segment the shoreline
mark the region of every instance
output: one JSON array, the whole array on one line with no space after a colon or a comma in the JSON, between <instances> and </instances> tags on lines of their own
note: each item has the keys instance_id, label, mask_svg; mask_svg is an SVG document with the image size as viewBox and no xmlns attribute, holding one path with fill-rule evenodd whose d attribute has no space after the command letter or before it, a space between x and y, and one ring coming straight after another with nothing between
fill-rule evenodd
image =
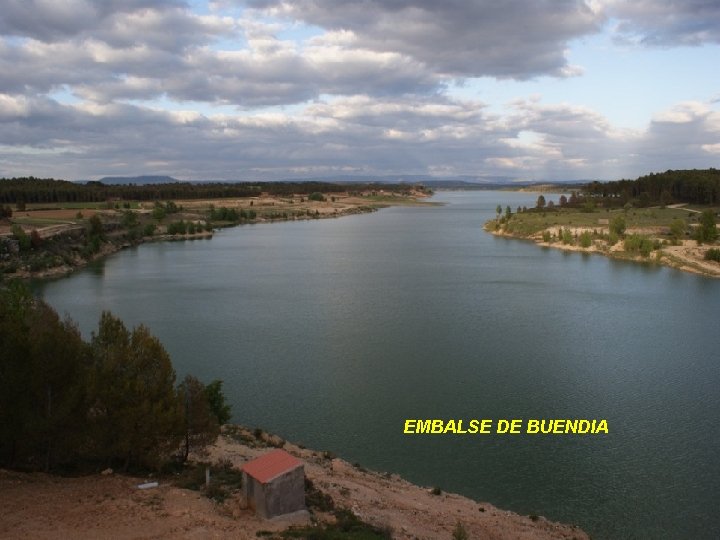
<instances>
[{"instance_id":1,"label":"shoreline","mask_svg":"<svg viewBox=\"0 0 720 540\"><path fill-rule=\"evenodd\" d=\"M286 441L275 435L237 425L224 425L218 439L203 452L190 454L195 466L203 469L208 462L238 471L243 464L279 446L304 463L308 511L264 520L247 508L240 491L233 491L222 503L210 501L202 492L180 488L172 475L139 477L115 474L111 471L73 478L0 470L0 501L8 518L0 526L0 536L98 538L121 536L125 538L153 537L196 538L201 537L247 539L262 537L278 539L290 527L335 522L333 510L344 509L365 523L391 533L397 540L451 538L459 522L469 538L567 540L589 540L589 535L577 526L551 521L540 515L522 515L456 494L414 484L395 474L372 471L339 458L330 453L310 449ZM137 485L155 480L159 484L155 489L140 490Z\"/></svg>"},{"instance_id":2,"label":"shoreline","mask_svg":"<svg viewBox=\"0 0 720 540\"><path fill-rule=\"evenodd\" d=\"M599 249L595 243L587 248L573 244L564 244L560 241L554 242L545 242L542 237L542 231L528 236L513 233L502 230L495 230L490 227L496 220L489 220L483 225L483 229L494 236L531 242L540 247L557 249L563 251L603 256L613 259L651 265L663 266L694 274L716 279L720 278L720 264L714 264L709 261L705 261L700 257L708 247L698 246L695 240L683 240L679 246L663 246L659 249L651 251L649 256L632 255L620 248L620 243L607 249ZM582 232L583 228L578 228L574 232ZM634 231L628 230L629 234ZM549 227L553 229L558 227Z\"/></svg>"},{"instance_id":3,"label":"shoreline","mask_svg":"<svg viewBox=\"0 0 720 540\"><path fill-rule=\"evenodd\" d=\"M19 279L24 280L33 280L56 279L68 276L76 271L84 268L91 264L128 248L135 247L145 243L166 242L174 242L203 239L211 239L217 230L248 225L267 224L292 221L309 221L323 219L332 219L355 215L375 212L380 209L396 206L432 206L439 203L417 200L428 195L416 193L409 197L393 196L378 200L365 200L348 197L342 206L328 205L318 205L318 212L313 214L291 215L284 217L280 214L269 217L261 216L251 221L243 221L231 224L220 224L214 227L212 231L206 231L189 234L161 234L150 236L143 236L133 240L125 238L106 241L100 247L99 251L87 259L75 256L72 260L72 264L65 263L61 265L34 271L22 268L12 273L7 273L2 276L5 280ZM219 199L209 201L221 204L226 201ZM188 201L190 208L199 201ZM274 206L276 202L271 202L269 206ZM44 235L41 228L40 234Z\"/></svg>"}]
</instances>

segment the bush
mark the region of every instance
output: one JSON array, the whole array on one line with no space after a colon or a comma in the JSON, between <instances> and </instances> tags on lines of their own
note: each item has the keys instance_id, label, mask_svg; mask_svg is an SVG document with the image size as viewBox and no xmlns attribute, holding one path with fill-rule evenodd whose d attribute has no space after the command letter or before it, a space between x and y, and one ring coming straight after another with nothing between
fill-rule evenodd
<instances>
[{"instance_id":1,"label":"bush","mask_svg":"<svg viewBox=\"0 0 720 540\"><path fill-rule=\"evenodd\" d=\"M673 238L673 241L676 245L682 237L684 237L687 229L687 225L685 220L677 218L672 221L670 227L670 234Z\"/></svg>"},{"instance_id":2,"label":"bush","mask_svg":"<svg viewBox=\"0 0 720 540\"><path fill-rule=\"evenodd\" d=\"M712 248L705 252L704 259L706 260L718 262L720 262L720 249L714 248Z\"/></svg>"},{"instance_id":3,"label":"bush","mask_svg":"<svg viewBox=\"0 0 720 540\"><path fill-rule=\"evenodd\" d=\"M452 536L453 540L468 540L469 536L463 524L459 520L453 530Z\"/></svg>"},{"instance_id":4,"label":"bush","mask_svg":"<svg viewBox=\"0 0 720 540\"><path fill-rule=\"evenodd\" d=\"M696 231L696 239L699 244L705 242L710 243L715 241L718 237L718 232L715 220L715 214L713 210L709 209L703 212L700 217L699 226Z\"/></svg>"},{"instance_id":5,"label":"bush","mask_svg":"<svg viewBox=\"0 0 720 540\"><path fill-rule=\"evenodd\" d=\"M13 234L14 239L18 241L20 251L26 251L30 249L31 245L31 240L20 225L14 224L11 228L12 236Z\"/></svg>"},{"instance_id":6,"label":"bush","mask_svg":"<svg viewBox=\"0 0 720 540\"><path fill-rule=\"evenodd\" d=\"M544 230L542 234L543 242L548 243L552 242L551 241L551 234L548 230Z\"/></svg>"},{"instance_id":7,"label":"bush","mask_svg":"<svg viewBox=\"0 0 720 540\"><path fill-rule=\"evenodd\" d=\"M323 194L319 192L314 192L309 195L308 196L308 200L321 202L326 200Z\"/></svg>"},{"instance_id":8,"label":"bush","mask_svg":"<svg viewBox=\"0 0 720 540\"><path fill-rule=\"evenodd\" d=\"M573 243L573 239L572 232L568 229L564 229L563 227L561 234L562 243L567 245Z\"/></svg>"},{"instance_id":9,"label":"bush","mask_svg":"<svg viewBox=\"0 0 720 540\"><path fill-rule=\"evenodd\" d=\"M187 230L187 224L182 220L170 223L167 227L167 234L172 235L182 235L186 234Z\"/></svg>"},{"instance_id":10,"label":"bush","mask_svg":"<svg viewBox=\"0 0 720 540\"><path fill-rule=\"evenodd\" d=\"M580 238L579 237L581 247L585 248L589 248L592 244L592 236L590 232L588 231L583 231L585 232L581 233Z\"/></svg>"},{"instance_id":11,"label":"bush","mask_svg":"<svg viewBox=\"0 0 720 540\"><path fill-rule=\"evenodd\" d=\"M609 228L611 233L614 232L618 236L622 236L626 229L626 224L625 219L622 215L618 215L613 218L610 222Z\"/></svg>"},{"instance_id":12,"label":"bush","mask_svg":"<svg viewBox=\"0 0 720 540\"><path fill-rule=\"evenodd\" d=\"M654 247L654 242L648 237L644 235L629 235L624 242L624 250L630 253L639 253L644 257L648 257L653 249Z\"/></svg>"}]
</instances>

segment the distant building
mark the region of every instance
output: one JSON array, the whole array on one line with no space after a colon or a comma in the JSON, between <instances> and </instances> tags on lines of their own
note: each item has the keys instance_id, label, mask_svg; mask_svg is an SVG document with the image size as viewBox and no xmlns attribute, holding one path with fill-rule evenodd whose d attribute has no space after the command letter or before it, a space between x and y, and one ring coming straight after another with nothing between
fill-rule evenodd
<instances>
[{"instance_id":1,"label":"distant building","mask_svg":"<svg viewBox=\"0 0 720 540\"><path fill-rule=\"evenodd\" d=\"M269 518L298 511L305 509L304 476L304 469L302 461L281 449L276 449L245 464L242 468L243 478L243 492L248 505L255 510L261 517Z\"/></svg>"}]
</instances>

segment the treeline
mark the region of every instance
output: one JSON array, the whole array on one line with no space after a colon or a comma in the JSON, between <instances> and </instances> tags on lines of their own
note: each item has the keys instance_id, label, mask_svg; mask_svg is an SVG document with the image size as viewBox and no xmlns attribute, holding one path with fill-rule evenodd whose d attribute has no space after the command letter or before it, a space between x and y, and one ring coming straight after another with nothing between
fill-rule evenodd
<instances>
[{"instance_id":1,"label":"treeline","mask_svg":"<svg viewBox=\"0 0 720 540\"><path fill-rule=\"evenodd\" d=\"M104 312L90 341L84 341L75 323L69 319L62 320L50 306L34 297L20 284L13 283L0 290L0 465L28 469L78 468L86 465L155 468L173 459L184 460L191 449L212 442L219 432L219 425L230 420L230 408L225 403L220 380L204 386L197 378L188 375L178 386L170 358L160 342L142 325L130 330L109 312Z\"/></svg>"},{"instance_id":2,"label":"treeline","mask_svg":"<svg viewBox=\"0 0 720 540\"><path fill-rule=\"evenodd\" d=\"M618 199L622 204L635 201L640 206L660 204L682 203L715 205L720 204L720 170L712 168L703 170L670 170L660 173L652 173L634 180L622 180L607 182L593 182L585 186L584 192L589 196Z\"/></svg>"},{"instance_id":3,"label":"treeline","mask_svg":"<svg viewBox=\"0 0 720 540\"><path fill-rule=\"evenodd\" d=\"M28 177L24 178L0 179L0 204L13 204L87 202L103 202L111 199L144 201L182 199L241 198L256 196L265 193L275 196L290 196L294 194L310 194L316 192L336 193L349 191L383 190L393 192L405 192L409 190L409 185L371 184L373 183L345 185L319 182L204 183L198 184L183 182L149 185L106 185L99 182L80 184L62 180Z\"/></svg>"}]
</instances>

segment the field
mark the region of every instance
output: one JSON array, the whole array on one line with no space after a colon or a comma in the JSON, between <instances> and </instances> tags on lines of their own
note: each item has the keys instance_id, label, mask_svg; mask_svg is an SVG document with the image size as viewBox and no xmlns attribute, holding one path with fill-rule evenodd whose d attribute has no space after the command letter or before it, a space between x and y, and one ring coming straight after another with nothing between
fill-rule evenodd
<instances>
[{"instance_id":1,"label":"field","mask_svg":"<svg viewBox=\"0 0 720 540\"><path fill-rule=\"evenodd\" d=\"M676 219L684 219L690 227L698 223L700 211L683 207L632 209L626 211L621 209L609 210L596 210L592 212L585 212L574 209L563 209L540 211L531 211L516 213L507 225L506 232L523 236L531 236L544 230L555 227L565 227L573 229L608 229L608 221L619 215L624 217L627 228L636 232L642 231L659 234L669 231L670 224Z\"/></svg>"}]
</instances>

